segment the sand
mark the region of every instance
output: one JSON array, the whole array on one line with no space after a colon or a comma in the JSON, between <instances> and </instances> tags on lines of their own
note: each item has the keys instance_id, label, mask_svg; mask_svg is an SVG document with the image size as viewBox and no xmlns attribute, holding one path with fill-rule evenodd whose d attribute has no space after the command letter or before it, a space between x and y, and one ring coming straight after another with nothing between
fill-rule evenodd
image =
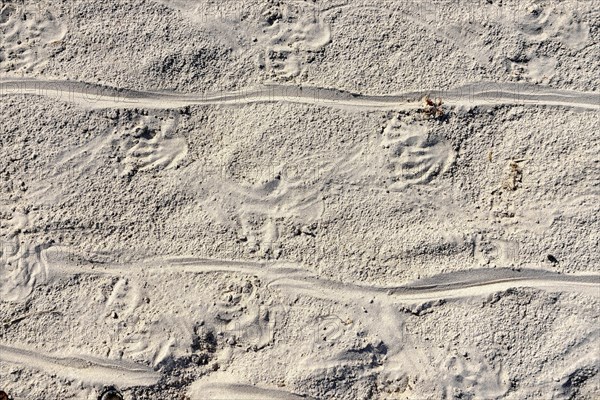
<instances>
[{"instance_id":1,"label":"sand","mask_svg":"<svg viewBox=\"0 0 600 400\"><path fill-rule=\"evenodd\" d=\"M0 5L0 298L0 400L95 399L236 399L596 399L600 397L600 275L599 266L600 135L600 4L596 1L435 0L329 1L89 0L55 1L5 0Z\"/></svg>"}]
</instances>

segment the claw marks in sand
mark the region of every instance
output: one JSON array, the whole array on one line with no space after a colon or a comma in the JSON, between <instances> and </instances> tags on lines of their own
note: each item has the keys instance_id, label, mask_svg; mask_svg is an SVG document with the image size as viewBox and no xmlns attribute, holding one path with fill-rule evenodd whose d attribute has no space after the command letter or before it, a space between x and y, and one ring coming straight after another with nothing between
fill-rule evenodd
<instances>
[{"instance_id":1,"label":"claw marks in sand","mask_svg":"<svg viewBox=\"0 0 600 400\"><path fill-rule=\"evenodd\" d=\"M193 277L190 282L196 282L198 290L202 289L204 295L198 299L196 289L185 292L174 301L171 296L155 293L152 288L165 285L164 274L154 274L154 270L144 268L140 270L129 270L131 276L113 277L112 282L103 289L101 307L89 314L99 315L96 319L86 323L102 332L105 356L111 359L126 359L160 368L167 367L173 361L197 358L196 365L206 365L213 356L219 357L219 364L226 364L233 352L258 351L272 344L276 328L281 322L285 311L283 304L272 296L272 292L255 277L228 273L229 279L212 284L203 279L196 281ZM170 312L159 311L165 306L169 306ZM167 292L177 290L173 285Z\"/></svg>"},{"instance_id":2,"label":"claw marks in sand","mask_svg":"<svg viewBox=\"0 0 600 400\"><path fill-rule=\"evenodd\" d=\"M265 70L268 77L278 81L290 80L304 73L306 69L306 65L314 61L318 54L329 42L331 38L330 29L317 8L308 6L304 4L277 4L267 8L262 12L261 19L264 50L259 56L258 62L259 68Z\"/></svg>"},{"instance_id":3,"label":"claw marks in sand","mask_svg":"<svg viewBox=\"0 0 600 400\"><path fill-rule=\"evenodd\" d=\"M408 121L408 116L404 121L401 116L396 116L390 121L383 131L381 146L387 151L385 168L390 182L388 189L396 191L401 190L410 185L427 184L447 170L453 162L455 157L454 151L450 145L441 138L429 133L426 126L413 122Z\"/></svg>"},{"instance_id":4,"label":"claw marks in sand","mask_svg":"<svg viewBox=\"0 0 600 400\"><path fill-rule=\"evenodd\" d=\"M39 3L24 4L24 2L14 1L3 1L0 5L0 72L31 72L42 67L47 61L50 55L60 50L60 43L66 33L66 27L58 20L56 12Z\"/></svg>"},{"instance_id":5,"label":"claw marks in sand","mask_svg":"<svg viewBox=\"0 0 600 400\"><path fill-rule=\"evenodd\" d=\"M455 152L451 145L438 135L432 132L429 126L430 122L421 120L413 114L398 114L387 121L379 133L366 143L356 148L355 154L348 159L347 166L340 174L343 180L366 186L376 185L376 187L399 192L411 186L429 184L437 177L445 173L453 163L455 159Z\"/></svg>"},{"instance_id":6,"label":"claw marks in sand","mask_svg":"<svg viewBox=\"0 0 600 400\"><path fill-rule=\"evenodd\" d=\"M74 148L68 148L58 156L54 163L54 171L44 178L44 182L39 183L39 193L44 195L47 200L51 200L62 193L55 192L63 186L70 187L73 180L83 179L86 174L93 174L97 165L110 164L116 160L119 164L119 169L121 176L131 176L138 172L159 171L176 168L187 155L188 147L185 139L175 134L179 120L179 116L172 112L155 113L142 115L131 111L120 112L114 111L110 118L114 120L108 128L101 130L83 144ZM49 189L53 193L47 193Z\"/></svg>"},{"instance_id":7,"label":"claw marks in sand","mask_svg":"<svg viewBox=\"0 0 600 400\"><path fill-rule=\"evenodd\" d=\"M106 356L119 359L123 358L138 361L156 367L165 360L184 356L191 345L193 338L191 323L186 319L171 313L164 313L150 317L154 310L150 303L150 294L143 288L148 286L148 281L143 285L138 284L135 279L115 277L111 286L110 293L106 293L102 312L98 313L100 317L96 323L100 326L115 326L114 330L105 338L106 345L108 349ZM141 318L142 314L149 317Z\"/></svg>"},{"instance_id":8,"label":"claw marks in sand","mask_svg":"<svg viewBox=\"0 0 600 400\"><path fill-rule=\"evenodd\" d=\"M165 118L160 118L156 115L150 116L141 116L137 118L134 125L125 129L123 133L125 137L126 155L123 160L124 168L123 174L126 175L141 171L159 170L175 168L186 156L188 151L187 145L184 138L174 136L174 132L177 126L178 120L178 116L170 114Z\"/></svg>"}]
</instances>

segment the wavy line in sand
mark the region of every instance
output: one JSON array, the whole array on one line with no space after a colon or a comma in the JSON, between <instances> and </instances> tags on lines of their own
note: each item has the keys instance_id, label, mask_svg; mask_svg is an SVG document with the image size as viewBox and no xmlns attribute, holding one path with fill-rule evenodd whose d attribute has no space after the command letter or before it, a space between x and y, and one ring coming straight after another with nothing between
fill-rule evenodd
<instances>
[{"instance_id":1,"label":"wavy line in sand","mask_svg":"<svg viewBox=\"0 0 600 400\"><path fill-rule=\"evenodd\" d=\"M122 388L152 385L158 382L159 374L146 366L130 362L102 359L78 355L59 356L42 353L36 350L32 350L14 346L0 344L0 361L23 366L50 374L98 385L116 385Z\"/></svg>"},{"instance_id":2,"label":"wavy line in sand","mask_svg":"<svg viewBox=\"0 0 600 400\"><path fill-rule=\"evenodd\" d=\"M543 270L527 269L511 269L507 268L466 270L439 275L406 284L395 286L371 286L334 281L316 276L292 263L278 262L257 262L233 260L218 260L178 257L180 258L156 258L125 264L108 264L83 266L64 263L56 264L50 268L50 273L57 275L84 273L118 275L122 274L185 273L195 274L229 272L260 276L266 282L267 286L284 290L288 293L304 294L308 296L336 301L378 298L384 302L419 303L444 299L464 298L487 295L517 287L528 287L552 291L571 291L600 297L600 274L566 275ZM66 253L58 259L69 259L70 255Z\"/></svg>"},{"instance_id":3,"label":"wavy line in sand","mask_svg":"<svg viewBox=\"0 0 600 400\"><path fill-rule=\"evenodd\" d=\"M172 109L193 105L215 105L232 106L256 103L286 102L356 110L409 110L422 108L421 99L426 95L443 98L445 104L451 106L520 105L535 105L558 106L581 109L594 110L600 109L600 93L561 90L533 85L486 82L475 83L449 90L430 90L378 96L359 94L333 89L295 85L272 85L220 93L202 93L196 94L169 92L141 92L94 85L80 82L62 81L49 81L21 79L0 81L0 95L31 95L47 97L77 104L82 107L95 109L120 108Z\"/></svg>"},{"instance_id":4,"label":"wavy line in sand","mask_svg":"<svg viewBox=\"0 0 600 400\"><path fill-rule=\"evenodd\" d=\"M309 400L313 398L297 395L283 390L262 388L252 385L241 384L237 383L206 383L202 381L198 381L191 386L188 392L188 396L194 400L286 400L298 400L302 399Z\"/></svg>"}]
</instances>

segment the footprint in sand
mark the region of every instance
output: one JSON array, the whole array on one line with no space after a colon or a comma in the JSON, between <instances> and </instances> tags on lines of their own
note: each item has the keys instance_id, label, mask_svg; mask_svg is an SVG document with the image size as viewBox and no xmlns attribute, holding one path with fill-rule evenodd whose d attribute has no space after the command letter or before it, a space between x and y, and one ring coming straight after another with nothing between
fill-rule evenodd
<instances>
[{"instance_id":1,"label":"footprint in sand","mask_svg":"<svg viewBox=\"0 0 600 400\"><path fill-rule=\"evenodd\" d=\"M505 67L508 73L514 78L518 80L525 80L536 84L548 82L555 74L558 63L557 59L553 57L537 56L523 62L519 62L510 60L505 60Z\"/></svg>"},{"instance_id":2,"label":"footprint in sand","mask_svg":"<svg viewBox=\"0 0 600 400\"><path fill-rule=\"evenodd\" d=\"M60 42L66 34L66 27L56 17L56 13L38 4L23 5L17 2L9 1L2 3L0 10L0 71L7 72L15 71L22 72L31 72L42 67L47 61L50 55L60 48Z\"/></svg>"},{"instance_id":3,"label":"footprint in sand","mask_svg":"<svg viewBox=\"0 0 600 400\"><path fill-rule=\"evenodd\" d=\"M242 203L236 210L231 211L236 216L241 232L251 251L257 251L266 258L278 258L280 243L280 237L283 233L285 221L293 220L303 226L311 226L318 221L323 211L323 205L319 196L318 185L311 187L295 186L286 181L282 183L279 190L271 192L252 189L243 189L238 192Z\"/></svg>"},{"instance_id":4,"label":"footprint in sand","mask_svg":"<svg viewBox=\"0 0 600 400\"><path fill-rule=\"evenodd\" d=\"M172 113L165 116L159 115L136 115L132 117L126 117L126 121L119 121L114 128L101 132L87 143L77 148L65 151L55 163L57 170L73 170L72 175L78 176L100 158L104 157L116 150L124 167L121 174L126 175L141 171L159 170L175 168L186 157L188 150L187 144L184 138L175 136L175 130L178 124L178 117Z\"/></svg>"},{"instance_id":5,"label":"footprint in sand","mask_svg":"<svg viewBox=\"0 0 600 400\"><path fill-rule=\"evenodd\" d=\"M217 351L217 340L230 346L241 347L245 352L249 349L260 350L272 342L276 323L280 322L281 314L279 304L260 294L260 283L257 278L242 277L230 279L219 285L220 293L214 298L206 297L206 301L198 306L203 322L196 326L193 319L188 316L173 314L165 314L152 319L140 318L140 314L152 312L156 298L146 306L139 287L122 278L116 282L106 303L104 317L110 319L113 314L126 323L110 343L111 353L122 354L126 357L137 361L150 363L155 367L169 359L183 359L189 356L191 351L200 356Z\"/></svg>"},{"instance_id":6,"label":"footprint in sand","mask_svg":"<svg viewBox=\"0 0 600 400\"><path fill-rule=\"evenodd\" d=\"M581 21L578 16L579 12L576 7L570 7L567 2L559 5L549 5L533 4L527 9L524 17L520 22L518 27L521 33L532 42L543 42L547 40L557 40L567 47L574 50L580 50L588 44L590 33L590 28L588 24ZM582 6L585 4L581 3L576 6Z\"/></svg>"},{"instance_id":7,"label":"footprint in sand","mask_svg":"<svg viewBox=\"0 0 600 400\"><path fill-rule=\"evenodd\" d=\"M200 184L192 178L196 174L191 174L185 185L190 188L190 193L203 193L206 199L202 204L203 209L224 225L234 223L240 240L250 253L256 253L263 258L278 258L280 251L280 237L288 233L290 222L300 227L316 224L323 212L322 190L328 177L333 173L335 163L325 159L321 154L313 157L297 159L290 157L284 162L265 166L257 166L233 156L226 156L218 162L219 167L208 168L212 171L217 170L216 179L209 176ZM205 170L199 170L202 174L206 175Z\"/></svg>"},{"instance_id":8,"label":"footprint in sand","mask_svg":"<svg viewBox=\"0 0 600 400\"><path fill-rule=\"evenodd\" d=\"M51 203L64 196L68 196L73 187L71 182L83 179L86 174L94 174L99 166L117 159L120 164L119 169L121 176L130 176L138 172L152 171L157 172L168 169L176 168L187 155L188 151L187 143L184 138L175 136L174 132L179 119L171 113L166 116L157 114L148 116L136 115L123 117L108 128L100 129L88 140L84 144L66 149L55 158L52 163L52 171L32 186L36 189L29 194L38 201Z\"/></svg>"},{"instance_id":9,"label":"footprint in sand","mask_svg":"<svg viewBox=\"0 0 600 400\"><path fill-rule=\"evenodd\" d=\"M122 349L123 356L139 362L149 363L155 368L166 360L181 358L187 356L194 340L192 323L188 318L180 317L174 314L167 313L149 322L139 319L136 320L135 324L120 341L115 342L113 346Z\"/></svg>"},{"instance_id":10,"label":"footprint in sand","mask_svg":"<svg viewBox=\"0 0 600 400\"><path fill-rule=\"evenodd\" d=\"M426 127L401 121L399 117L394 117L388 124L383 132L382 147L388 151L386 159L386 169L391 181L389 190L401 190L407 186L430 183L433 179L446 171L454 160L454 152L451 146L440 138L429 134Z\"/></svg>"},{"instance_id":11,"label":"footprint in sand","mask_svg":"<svg viewBox=\"0 0 600 400\"><path fill-rule=\"evenodd\" d=\"M444 394L445 398L484 398L488 399L499 398L505 395L510 386L506 375L502 370L502 366L489 367L482 357L471 354L462 355L456 354L450 354L441 367L439 384L443 386L442 391Z\"/></svg>"},{"instance_id":12,"label":"footprint in sand","mask_svg":"<svg viewBox=\"0 0 600 400\"><path fill-rule=\"evenodd\" d=\"M116 313L122 318L127 318L135 314L137 309L142 303L143 299L139 285L130 282L129 279L121 278L115 283L109 296L104 305L104 316L109 316Z\"/></svg>"},{"instance_id":13,"label":"footprint in sand","mask_svg":"<svg viewBox=\"0 0 600 400\"><path fill-rule=\"evenodd\" d=\"M264 69L270 78L281 81L290 80L302 74L306 70L306 65L314 60L316 53L320 51L329 43L331 35L329 26L323 20L316 9L288 4L269 7L262 14L261 22L263 37L262 41L266 44L264 51L259 57L259 68Z\"/></svg>"},{"instance_id":14,"label":"footprint in sand","mask_svg":"<svg viewBox=\"0 0 600 400\"><path fill-rule=\"evenodd\" d=\"M531 4L520 17L516 27L518 32L525 40L526 44L523 48L523 52L518 57L505 59L503 65L510 77L516 80L523 80L537 84L547 83L555 76L557 67L561 65L555 56L540 54L539 45L546 42L558 42L567 49L578 51L592 44L590 40L590 27L580 16L586 13L586 6L583 2L574 7L566 2L559 5L543 4Z\"/></svg>"},{"instance_id":15,"label":"footprint in sand","mask_svg":"<svg viewBox=\"0 0 600 400\"><path fill-rule=\"evenodd\" d=\"M170 357L180 357L186 354L192 343L192 322L188 319L172 314L163 314L149 319L140 317L152 312L152 306L143 288L146 284L141 285L132 279L123 277L115 280L104 302L102 312L98 312L98 319L91 324L114 326L105 340L108 351L107 355L113 357L124 357L140 362L149 363L155 367Z\"/></svg>"},{"instance_id":16,"label":"footprint in sand","mask_svg":"<svg viewBox=\"0 0 600 400\"><path fill-rule=\"evenodd\" d=\"M21 232L30 225L27 213L19 210L11 210L4 206L0 213L0 298L5 301L10 301L14 302L26 300L32 293L36 285L46 281L48 274L48 267L43 253L50 245L23 243Z\"/></svg>"},{"instance_id":17,"label":"footprint in sand","mask_svg":"<svg viewBox=\"0 0 600 400\"><path fill-rule=\"evenodd\" d=\"M169 115L165 120L161 119L156 116L145 116L140 118L137 123L129 132L132 135L131 146L126 152L126 156L123 161L125 167L123 174L128 174L137 171L161 170L174 168L186 157L188 149L185 139L181 137L174 137L174 131L178 122L177 116Z\"/></svg>"},{"instance_id":18,"label":"footprint in sand","mask_svg":"<svg viewBox=\"0 0 600 400\"><path fill-rule=\"evenodd\" d=\"M217 330L222 332L241 345L247 348L260 349L265 347L272 341L276 323L281 316L282 310L282 305L276 302L269 303L259 291L261 282L254 278L243 278L236 281L231 280L222 288L220 297L209 312L213 317L211 323Z\"/></svg>"},{"instance_id":19,"label":"footprint in sand","mask_svg":"<svg viewBox=\"0 0 600 400\"><path fill-rule=\"evenodd\" d=\"M272 342L276 324L283 318L283 305L264 292L260 281L255 277L231 278L219 284L217 294L213 297L205 297L206 302L200 301L198 311L203 321L200 328L194 326L194 318L187 315L173 314L156 315L152 318L143 318L142 315L155 315L157 304L161 300L155 297L151 302L145 289L149 281L142 283L123 277L113 281L110 288L105 294L106 299L98 313L96 324L114 324L115 328L106 340L110 356L115 357L125 357L139 362L150 363L156 367L168 359L177 359L189 356L191 351L201 350L216 351L200 342L209 340L200 333L218 332L220 337L219 341L247 349L260 350Z\"/></svg>"}]
</instances>

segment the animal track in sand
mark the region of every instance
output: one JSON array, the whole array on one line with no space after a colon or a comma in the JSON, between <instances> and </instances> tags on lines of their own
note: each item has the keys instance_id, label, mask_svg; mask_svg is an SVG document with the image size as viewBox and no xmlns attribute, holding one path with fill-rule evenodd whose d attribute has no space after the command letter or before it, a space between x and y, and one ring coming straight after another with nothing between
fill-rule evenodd
<instances>
[{"instance_id":1,"label":"animal track in sand","mask_svg":"<svg viewBox=\"0 0 600 400\"><path fill-rule=\"evenodd\" d=\"M317 8L290 4L270 6L262 14L263 36L262 40L265 44L264 52L259 56L259 68L264 68L269 77L278 80L290 80L298 76L305 71L305 65L313 61L316 53L320 51L329 43L331 36L330 28L324 21Z\"/></svg>"},{"instance_id":2,"label":"animal track in sand","mask_svg":"<svg viewBox=\"0 0 600 400\"><path fill-rule=\"evenodd\" d=\"M501 366L490 368L482 358L473 354L460 355L451 353L440 367L440 372L441 378L438 383L443 386L442 391L446 397L453 398L461 398L465 396L468 398L498 398L502 396L509 390L510 386L507 375L502 371Z\"/></svg>"},{"instance_id":3,"label":"animal track in sand","mask_svg":"<svg viewBox=\"0 0 600 400\"><path fill-rule=\"evenodd\" d=\"M278 257L277 250L282 228L281 221L292 219L298 224L309 225L317 221L323 211L323 205L319 198L318 185L314 187L283 187L280 192L267 195L263 198L255 197L256 192L251 191L239 193L242 204L237 211L233 211L241 229L241 233L247 242L251 251L261 250L268 257Z\"/></svg>"},{"instance_id":4,"label":"animal track in sand","mask_svg":"<svg viewBox=\"0 0 600 400\"><path fill-rule=\"evenodd\" d=\"M209 312L212 316L210 322L217 329L247 348L260 349L266 346L272 341L276 324L280 318L281 308L276 302L271 304L264 302L263 293L260 282L257 278L244 277L236 280L232 279L223 287L220 295Z\"/></svg>"},{"instance_id":5,"label":"animal track in sand","mask_svg":"<svg viewBox=\"0 0 600 400\"><path fill-rule=\"evenodd\" d=\"M165 360L171 357L176 358L187 354L192 342L192 321L188 318L168 313L153 316L154 309L150 307L150 300L143 288L147 286L149 281L143 279L140 284L140 276L115 278L103 304L96 321L91 321L90 325L109 326L110 333L105 337L107 355L112 358L133 360L145 364L149 364L155 367ZM152 319L141 316L153 315Z\"/></svg>"},{"instance_id":6,"label":"animal track in sand","mask_svg":"<svg viewBox=\"0 0 600 400\"><path fill-rule=\"evenodd\" d=\"M559 41L564 45L575 50L580 50L588 44L589 38L590 28L588 24L577 19L578 10L569 8L569 3L563 3L559 5L546 5L532 4L528 9L528 14L523 18L518 27L524 36L533 42L543 42L547 40L554 39ZM584 2L577 5L583 7Z\"/></svg>"},{"instance_id":7,"label":"animal track in sand","mask_svg":"<svg viewBox=\"0 0 600 400\"><path fill-rule=\"evenodd\" d=\"M292 264L279 262L247 262L231 260L212 260L178 257L141 260L128 264L96 265L86 271L79 266L67 270L68 265L51 266L56 274L93 274L152 278L156 284L175 274L221 274L228 279L215 279L215 285L204 286L206 295L199 298L194 290L183 292L174 303L171 296L152 300L151 304L166 300L169 304L184 303L195 304L204 301L196 316L203 316L205 328L213 332L221 332L219 342L229 344L219 352L219 364L226 366L233 352L241 352L270 345L278 332L296 328L300 337L296 342L305 354L302 371L311 370L316 374L345 370L365 379L381 377L387 388L395 387L406 391L406 377L439 376L445 378L426 382L442 390L461 391L485 398L505 391L505 379L499 369L477 367L484 362L470 350L469 359L453 358L447 350L439 350L435 358L428 357L425 349L432 344L424 341L420 330L403 329L407 311L399 311L400 306L410 310L425 310L434 302L456 298L481 298L514 287L533 287L550 290L572 291L597 297L597 275L583 275L573 276L538 270L486 269L460 271L421 279L412 283L394 287L365 286L328 280L313 274ZM187 316L180 314L162 316L147 324L147 318L127 319L127 330L119 343L129 359L152 362L156 367L162 360L184 354L192 340L189 332L194 315ZM339 316L323 314L307 321L298 305L282 306L299 297L329 300L345 305ZM122 296L128 286L122 278L115 280L109 297L113 308L120 300L137 296ZM321 346L329 346L332 350L324 353ZM156 310L164 310L164 304L154 306ZM294 331L287 331L286 335L295 335Z\"/></svg>"},{"instance_id":8,"label":"animal track in sand","mask_svg":"<svg viewBox=\"0 0 600 400\"><path fill-rule=\"evenodd\" d=\"M539 56L523 62L519 62L508 60L506 60L505 65L506 70L511 74L511 76L519 80L523 79L537 84L540 83L546 83L554 76L558 62L556 58L552 57Z\"/></svg>"},{"instance_id":9,"label":"animal track in sand","mask_svg":"<svg viewBox=\"0 0 600 400\"><path fill-rule=\"evenodd\" d=\"M384 130L381 146L388 151L386 169L391 181L389 190L401 190L407 186L430 183L433 179L446 171L453 162L455 156L452 147L441 138L428 134L426 127L403 121L398 117L394 117L388 124Z\"/></svg>"},{"instance_id":10,"label":"animal track in sand","mask_svg":"<svg viewBox=\"0 0 600 400\"><path fill-rule=\"evenodd\" d=\"M118 313L121 318L126 318L135 314L136 310L142 303L142 299L141 292L138 286L135 284L130 283L128 279L122 278L117 281L113 287L110 295L105 303L104 316L108 316L114 313Z\"/></svg>"},{"instance_id":11,"label":"animal track in sand","mask_svg":"<svg viewBox=\"0 0 600 400\"><path fill-rule=\"evenodd\" d=\"M114 347L122 348L123 355L131 359L141 362L151 364L154 368L169 359L176 359L188 355L190 347L193 341L192 326L192 321L188 318L182 317L168 313L150 322L137 319L133 329L119 341L114 343Z\"/></svg>"},{"instance_id":12,"label":"animal track in sand","mask_svg":"<svg viewBox=\"0 0 600 400\"><path fill-rule=\"evenodd\" d=\"M23 242L21 232L30 226L30 222L26 211L5 209L10 207L3 207L0 211L0 293L3 300L16 302L25 300L30 296L37 284L45 281L48 275L48 267L43 252L49 245L27 243Z\"/></svg>"},{"instance_id":13,"label":"animal track in sand","mask_svg":"<svg viewBox=\"0 0 600 400\"><path fill-rule=\"evenodd\" d=\"M126 151L126 155L122 162L125 166L123 173L125 175L138 171L162 170L174 168L186 157L188 150L185 139L181 137L174 137L173 133L178 123L178 117L171 115L163 120L155 116L146 116L140 117L135 126L127 131L131 136L127 144L129 147Z\"/></svg>"},{"instance_id":14,"label":"animal track in sand","mask_svg":"<svg viewBox=\"0 0 600 400\"><path fill-rule=\"evenodd\" d=\"M139 172L158 172L177 167L187 155L188 147L185 138L173 135L179 119L170 113L165 116L161 113L156 114L127 116L109 124L106 128L97 130L83 144L67 148L56 156L52 163L51 170L33 185L28 195L38 203L55 203L61 197L71 195L74 187L71 183L85 178L86 174L95 174L100 166L116 162L121 176L129 176Z\"/></svg>"},{"instance_id":15,"label":"animal track in sand","mask_svg":"<svg viewBox=\"0 0 600 400\"><path fill-rule=\"evenodd\" d=\"M43 67L52 52L56 51L60 42L66 33L66 27L56 17L54 12L39 4L35 5L31 4L26 5L12 1L3 2L0 11L0 70L4 72L31 72L37 68Z\"/></svg>"},{"instance_id":16,"label":"animal track in sand","mask_svg":"<svg viewBox=\"0 0 600 400\"><path fill-rule=\"evenodd\" d=\"M218 170L218 182L208 176L205 180L209 183L197 187L198 183L191 178L187 184L193 192L210 193L203 203L203 209L222 223L230 223L234 221L241 242L246 243L248 251L255 252L267 258L277 258L279 243L285 223L291 221L300 226L306 226L316 223L324 211L321 192L327 178L334 173L336 162L327 158L324 154L318 152L310 157L289 158L276 164L262 165L253 165L253 160L243 160L233 157L225 157L214 170ZM206 175L202 170L198 174ZM198 176L192 172L191 176Z\"/></svg>"},{"instance_id":17,"label":"animal track in sand","mask_svg":"<svg viewBox=\"0 0 600 400\"><path fill-rule=\"evenodd\" d=\"M520 57L516 59L507 59L503 62L507 71L515 80L525 80L536 84L549 82L556 73L556 69L560 64L555 56L539 54L539 43L550 41L557 41L567 48L577 51L591 45L590 38L590 26L579 16L586 13L584 2L577 5L582 9L571 9L569 3L561 3L560 5L544 4L533 4L529 6L517 25L518 32L531 43Z\"/></svg>"}]
</instances>

